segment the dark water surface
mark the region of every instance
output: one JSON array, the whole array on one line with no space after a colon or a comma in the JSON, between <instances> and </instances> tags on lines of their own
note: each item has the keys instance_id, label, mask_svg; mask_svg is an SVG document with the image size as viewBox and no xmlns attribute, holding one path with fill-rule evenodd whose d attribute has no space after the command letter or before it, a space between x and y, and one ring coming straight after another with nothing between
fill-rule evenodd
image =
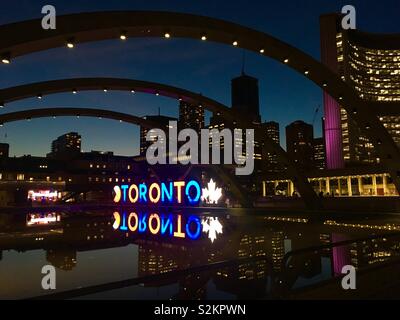
<instances>
[{"instance_id":1,"label":"dark water surface","mask_svg":"<svg viewBox=\"0 0 400 320\"><path fill-rule=\"evenodd\" d=\"M194 214L185 211L167 212L142 212L131 207L127 210L100 210L88 212L56 212L0 215L0 299L20 299L140 277L140 281L120 288L98 292L74 294L73 298L143 299L258 299L281 298L312 285L316 285L340 275L343 266L350 264L359 269L397 257L400 246L400 237L382 237L372 240L362 240L340 246L328 246L333 243L354 239L361 239L376 235L400 232L400 219L396 217L344 218L333 220L316 219L295 213L289 216L281 216L268 213L264 216L236 216L223 212L217 215L206 211ZM56 267L56 291L43 290L41 284L43 275L41 271L44 264ZM133 212L137 213L138 221L132 215L128 225L129 214ZM170 218L172 229L165 223ZM123 219L118 223L114 221L116 217ZM185 224L189 221L188 231ZM179 218L181 225L178 231Z\"/></svg>"}]
</instances>

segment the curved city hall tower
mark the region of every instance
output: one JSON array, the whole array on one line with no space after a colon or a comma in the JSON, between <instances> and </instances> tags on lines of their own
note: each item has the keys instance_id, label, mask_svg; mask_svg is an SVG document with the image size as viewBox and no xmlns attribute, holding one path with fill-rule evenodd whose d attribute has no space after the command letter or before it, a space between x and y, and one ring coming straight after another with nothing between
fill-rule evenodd
<instances>
[{"instance_id":1,"label":"curved city hall tower","mask_svg":"<svg viewBox=\"0 0 400 320\"><path fill-rule=\"evenodd\" d=\"M321 46L321 61L340 76L346 83L357 91L361 99L372 101L400 101L400 35L382 35L365 33L355 30L341 30L341 15L335 14L321 15L320 22ZM375 155L373 146L368 139L360 134L360 130L349 118L345 110L325 92L324 95L325 130L327 169L343 168L345 164L378 163L379 159ZM380 119L391 135L396 143L400 147L400 111L398 116L382 116Z\"/></svg>"},{"instance_id":2,"label":"curved city hall tower","mask_svg":"<svg viewBox=\"0 0 400 320\"><path fill-rule=\"evenodd\" d=\"M343 168L344 164L342 140L341 127L341 119L340 108L338 104L328 93L324 92L323 97L325 121L324 124L324 131L326 150L326 168L329 169ZM321 16L320 21L321 57L321 62L328 66L333 71L339 74L340 70L336 40L336 36L340 33L339 27L337 23L338 17L336 14Z\"/></svg>"}]
</instances>

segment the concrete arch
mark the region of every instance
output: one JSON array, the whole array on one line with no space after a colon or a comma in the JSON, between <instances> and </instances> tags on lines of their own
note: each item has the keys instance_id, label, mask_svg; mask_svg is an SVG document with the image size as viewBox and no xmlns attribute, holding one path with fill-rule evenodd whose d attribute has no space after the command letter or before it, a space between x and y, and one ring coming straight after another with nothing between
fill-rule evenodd
<instances>
[{"instance_id":1,"label":"concrete arch","mask_svg":"<svg viewBox=\"0 0 400 320\"><path fill-rule=\"evenodd\" d=\"M203 39L232 45L262 54L285 64L297 72L301 73L324 90L344 107L350 116L360 128L362 133L374 144L381 161L387 168L392 177L397 188L400 192L400 151L389 134L379 120L376 114L372 112L369 103L360 99L355 91L351 88L327 67L300 50L265 33L236 24L213 18L180 13L135 11L118 12L97 12L66 15L57 17L57 30L45 30L41 28L41 20L37 19L0 26L0 54L7 59L42 50L63 46L68 42L78 43L116 38L123 32L128 37L162 37L167 34L171 37ZM302 195L316 200L305 186ZM301 174L297 181L306 181ZM294 176L300 172L294 169Z\"/></svg>"},{"instance_id":2,"label":"concrete arch","mask_svg":"<svg viewBox=\"0 0 400 320\"><path fill-rule=\"evenodd\" d=\"M5 123L36 118L53 117L62 116L97 117L110 119L141 126L151 129L156 128L158 124L146 119L129 114L100 109L88 108L67 108L64 107L60 108L54 108L32 109L8 113L0 115L0 125L4 125ZM221 177L225 182L231 184L232 191L243 206L248 207L253 205L245 196L245 191L239 183L224 170L222 166L215 166L214 169Z\"/></svg>"},{"instance_id":3,"label":"concrete arch","mask_svg":"<svg viewBox=\"0 0 400 320\"><path fill-rule=\"evenodd\" d=\"M10 102L36 96L38 94L51 94L65 92L71 92L74 90L100 90L106 88L110 90L122 90L129 91L134 90L140 92L153 94L158 93L164 96L183 100L191 103L203 105L207 110L222 114L225 118L242 126L248 128L254 128L258 136L265 136L264 132L244 117L243 114L239 114L230 108L214 100L199 94L179 88L158 83L129 79L107 78L78 78L76 79L66 79L27 84L15 87L6 88L0 90L0 101L6 102ZM265 145L275 152L283 164L288 167L288 172L294 177L299 192L307 204L311 207L315 206L318 202L318 198L304 175L297 168L295 163L288 158L286 152L278 145L270 139L265 139ZM25 118L30 116L27 114L23 114Z\"/></svg>"},{"instance_id":4,"label":"concrete arch","mask_svg":"<svg viewBox=\"0 0 400 320\"><path fill-rule=\"evenodd\" d=\"M51 108L33 109L3 114L0 115L0 124L4 125L5 123L23 120L29 120L33 118L55 117L60 116L72 116L95 117L111 119L132 124L142 126L151 129L157 127L157 124L153 122L140 117L124 113L116 112L108 110L88 108L67 108L64 107L60 108Z\"/></svg>"},{"instance_id":5,"label":"concrete arch","mask_svg":"<svg viewBox=\"0 0 400 320\"><path fill-rule=\"evenodd\" d=\"M0 102L7 103L33 97L39 95L43 96L51 94L79 91L101 90L105 89L109 90L130 91L152 94L157 94L161 96L172 98L178 100L182 100L195 105L202 105L210 111L223 113L227 116L235 111L222 104L199 93L196 93L180 88L159 83L132 79L114 78L102 78L75 78L54 80L27 84L18 86L0 89Z\"/></svg>"}]
</instances>

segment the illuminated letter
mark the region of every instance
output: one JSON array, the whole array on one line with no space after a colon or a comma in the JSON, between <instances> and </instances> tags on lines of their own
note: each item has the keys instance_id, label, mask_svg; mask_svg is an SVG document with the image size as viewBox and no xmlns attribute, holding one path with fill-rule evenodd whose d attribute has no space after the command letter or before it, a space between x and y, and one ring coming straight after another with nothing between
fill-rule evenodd
<instances>
[{"instance_id":1,"label":"illuminated letter","mask_svg":"<svg viewBox=\"0 0 400 320\"><path fill-rule=\"evenodd\" d=\"M165 184L166 183L161 183L161 201L164 202L165 202L165 195L170 203L171 202L173 201L173 184L171 181L169 184L169 192L168 194L168 190Z\"/></svg>"},{"instance_id":2,"label":"illuminated letter","mask_svg":"<svg viewBox=\"0 0 400 320\"><path fill-rule=\"evenodd\" d=\"M113 188L115 194L114 198L114 202L117 203L121 200L121 190L119 186L114 186L114 190Z\"/></svg>"},{"instance_id":3,"label":"illuminated letter","mask_svg":"<svg viewBox=\"0 0 400 320\"><path fill-rule=\"evenodd\" d=\"M178 203L182 203L182 187L186 186L184 181L177 181L179 182L174 182L174 186L177 188L177 192L176 197L177 195L177 201Z\"/></svg>"},{"instance_id":4,"label":"illuminated letter","mask_svg":"<svg viewBox=\"0 0 400 320\"><path fill-rule=\"evenodd\" d=\"M122 221L122 225L120 226L120 230L125 231L127 231L128 230L126 224L126 213L123 213Z\"/></svg>"},{"instance_id":5,"label":"illuminated letter","mask_svg":"<svg viewBox=\"0 0 400 320\"><path fill-rule=\"evenodd\" d=\"M178 215L177 224L177 230L178 231L174 232L174 237L181 238L185 238L185 234L182 231L182 216L180 215Z\"/></svg>"},{"instance_id":6,"label":"illuminated letter","mask_svg":"<svg viewBox=\"0 0 400 320\"><path fill-rule=\"evenodd\" d=\"M146 196L147 190L147 186L143 183L139 185L139 201L142 202L142 201L147 202L147 198Z\"/></svg>"},{"instance_id":7,"label":"illuminated letter","mask_svg":"<svg viewBox=\"0 0 400 320\"><path fill-rule=\"evenodd\" d=\"M119 228L121 219L119 212L114 212L113 215L114 218L113 229L116 230Z\"/></svg>"},{"instance_id":8,"label":"illuminated letter","mask_svg":"<svg viewBox=\"0 0 400 320\"><path fill-rule=\"evenodd\" d=\"M195 240L199 238L201 233L202 226L199 218L195 216L190 216L187 222L186 227L186 232L190 239ZM191 222L197 223L196 224L196 232L193 234L191 233L190 226Z\"/></svg>"},{"instance_id":9,"label":"illuminated letter","mask_svg":"<svg viewBox=\"0 0 400 320\"><path fill-rule=\"evenodd\" d=\"M161 193L159 185L156 183L154 183L150 185L149 192L149 198L152 203L158 203L160 199L160 193ZM157 196L154 198L152 193L153 189L156 189L157 193Z\"/></svg>"},{"instance_id":10,"label":"illuminated letter","mask_svg":"<svg viewBox=\"0 0 400 320\"><path fill-rule=\"evenodd\" d=\"M147 227L146 221L145 221L147 217L147 214L145 214L140 218L139 219L139 232L142 233L146 231Z\"/></svg>"},{"instance_id":11,"label":"illuminated letter","mask_svg":"<svg viewBox=\"0 0 400 320\"><path fill-rule=\"evenodd\" d=\"M121 189L123 190L123 202L126 202L126 192L128 188L128 185L121 185Z\"/></svg>"},{"instance_id":12,"label":"illuminated letter","mask_svg":"<svg viewBox=\"0 0 400 320\"><path fill-rule=\"evenodd\" d=\"M170 214L167 219L166 219L164 215L162 215L161 222L161 234L164 235L169 225L169 235L171 236L173 232L173 226L172 224L173 216Z\"/></svg>"},{"instance_id":13,"label":"illuminated letter","mask_svg":"<svg viewBox=\"0 0 400 320\"><path fill-rule=\"evenodd\" d=\"M129 189L128 191L128 195L131 203L136 203L138 199L139 195L139 193L138 188L136 184L132 184ZM135 196L133 199L132 195L132 192L133 188L135 191Z\"/></svg>"},{"instance_id":14,"label":"illuminated letter","mask_svg":"<svg viewBox=\"0 0 400 320\"><path fill-rule=\"evenodd\" d=\"M135 232L137 230L138 226L138 218L137 214L133 212L133 213L130 214L128 218L128 227L130 231ZM133 218L135 219L135 223L134 226L132 226L131 221L132 217Z\"/></svg>"},{"instance_id":15,"label":"illuminated letter","mask_svg":"<svg viewBox=\"0 0 400 320\"><path fill-rule=\"evenodd\" d=\"M201 190L200 186L197 181L191 180L186 186L185 192L186 196L191 204L196 203L199 201L201 194ZM191 197L190 192L190 187L193 186L194 186L196 190L196 196L193 198Z\"/></svg>"},{"instance_id":16,"label":"illuminated letter","mask_svg":"<svg viewBox=\"0 0 400 320\"><path fill-rule=\"evenodd\" d=\"M158 214L151 214L149 218L149 228L150 232L154 235L158 234L158 233L160 230L160 218ZM152 220L155 219L157 223L156 228L153 228L152 224Z\"/></svg>"}]
</instances>

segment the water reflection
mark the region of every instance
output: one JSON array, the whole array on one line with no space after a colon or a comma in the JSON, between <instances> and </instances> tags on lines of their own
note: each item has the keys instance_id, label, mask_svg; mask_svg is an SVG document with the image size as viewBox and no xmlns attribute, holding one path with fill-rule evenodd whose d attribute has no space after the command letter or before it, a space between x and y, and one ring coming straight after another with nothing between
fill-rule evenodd
<instances>
[{"instance_id":1,"label":"water reflection","mask_svg":"<svg viewBox=\"0 0 400 320\"><path fill-rule=\"evenodd\" d=\"M132 209L127 211L101 211L93 212L16 215L0 215L0 298L18 298L46 294L40 289L41 267L45 264L51 264L57 268L57 291L63 291L82 286L87 286L138 277L143 279L143 284L120 292L104 293L103 297L160 298L160 288L167 288L162 298L183 299L238 298L246 299L283 297L290 292L340 275L342 265L351 264L357 268L385 261L399 254L400 238L381 238L357 242L340 246L318 248L295 253L298 250L371 235L371 230L363 227L358 228L310 221L301 217L258 217L234 216L224 213L217 216L209 213L197 214L185 212L144 212ZM255 258L244 263L237 263L221 268L212 268L187 274L168 276L171 272L242 258ZM47 218L47 223L37 223L34 228L26 221L39 221ZM10 271L12 277L24 279L20 284L10 281ZM160 280L151 277L164 274L168 275ZM357 221L362 226L367 222ZM384 231L377 228L376 233Z\"/></svg>"}]
</instances>

